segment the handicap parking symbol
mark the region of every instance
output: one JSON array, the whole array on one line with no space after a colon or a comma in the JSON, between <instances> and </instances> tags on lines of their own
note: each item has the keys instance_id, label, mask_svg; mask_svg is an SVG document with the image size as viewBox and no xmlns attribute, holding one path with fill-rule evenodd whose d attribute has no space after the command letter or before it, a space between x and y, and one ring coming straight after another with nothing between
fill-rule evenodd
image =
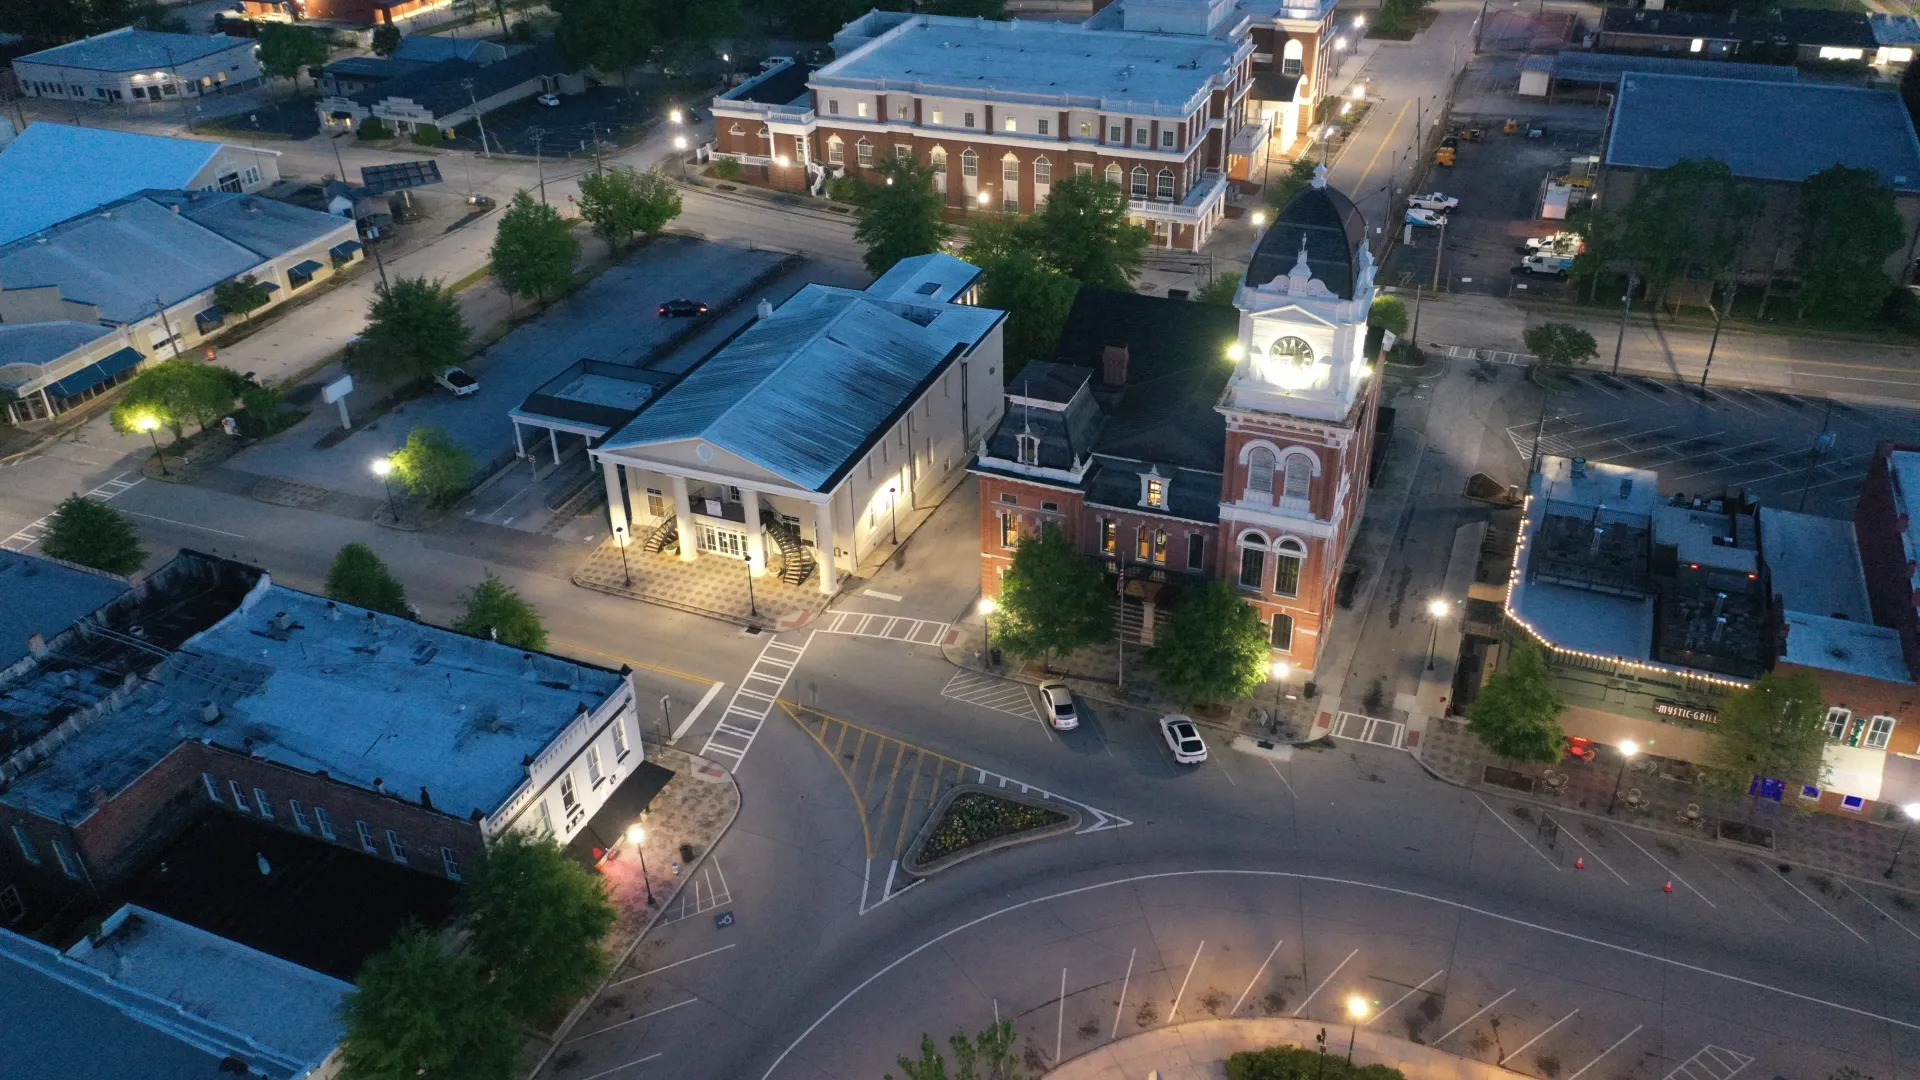
<instances>
[{"instance_id":1,"label":"handicap parking symbol","mask_svg":"<svg viewBox=\"0 0 1920 1080\"><path fill-rule=\"evenodd\" d=\"M714 921L716 929L723 929L732 925L735 923L735 915L730 911L715 914Z\"/></svg>"}]
</instances>

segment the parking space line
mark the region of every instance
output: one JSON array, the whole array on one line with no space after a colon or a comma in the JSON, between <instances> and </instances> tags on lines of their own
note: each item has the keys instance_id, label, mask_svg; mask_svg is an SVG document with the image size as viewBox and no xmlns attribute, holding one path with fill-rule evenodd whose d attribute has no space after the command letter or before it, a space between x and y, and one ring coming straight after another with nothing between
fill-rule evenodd
<instances>
[{"instance_id":1,"label":"parking space line","mask_svg":"<svg viewBox=\"0 0 1920 1080\"><path fill-rule=\"evenodd\" d=\"M1743 883L1729 873L1710 857L1703 855L1702 860L1745 892L1763 907L1782 921L1790 923L1793 922L1786 914L1778 910L1759 893Z\"/></svg>"},{"instance_id":2,"label":"parking space line","mask_svg":"<svg viewBox=\"0 0 1920 1080\"><path fill-rule=\"evenodd\" d=\"M1179 1007L1205 945L1204 938L1199 944L1179 989L1172 1003L1168 1017L1168 1024L1172 1025L1175 1021Z\"/></svg>"},{"instance_id":3,"label":"parking space line","mask_svg":"<svg viewBox=\"0 0 1920 1080\"><path fill-rule=\"evenodd\" d=\"M1734 406L1757 415L1763 415L1756 409L1737 400L1716 388L1700 387L1699 389L1706 394Z\"/></svg>"},{"instance_id":4,"label":"parking space line","mask_svg":"<svg viewBox=\"0 0 1920 1080\"><path fill-rule=\"evenodd\" d=\"M1629 376L1619 379L1623 384L1636 391L1665 405L1671 404L1666 394L1657 394L1638 384L1635 379Z\"/></svg>"},{"instance_id":5,"label":"parking space line","mask_svg":"<svg viewBox=\"0 0 1920 1080\"><path fill-rule=\"evenodd\" d=\"M1644 1025L1637 1025L1634 1029L1604 1050L1597 1056L1568 1077L1568 1080L1576 1080L1587 1071L1613 1051L1632 1038L1643 1029Z\"/></svg>"},{"instance_id":6,"label":"parking space line","mask_svg":"<svg viewBox=\"0 0 1920 1080\"><path fill-rule=\"evenodd\" d=\"M1790 888L1863 943L1867 943L1868 939L1843 921L1834 913L1816 901L1792 882L1785 873L1775 869L1776 876Z\"/></svg>"},{"instance_id":7,"label":"parking space line","mask_svg":"<svg viewBox=\"0 0 1920 1080\"><path fill-rule=\"evenodd\" d=\"M1357 948L1349 953L1314 989L1301 1003L1294 1011L1292 1015L1296 1018L1300 1016L1307 1006L1313 999L1338 973L1358 952Z\"/></svg>"},{"instance_id":8,"label":"parking space line","mask_svg":"<svg viewBox=\"0 0 1920 1080\"><path fill-rule=\"evenodd\" d=\"M1496 1006L1517 990L1517 987L1504 993L1478 1010L1434 1041L1433 1045L1437 1047L1439 1043L1457 1032Z\"/></svg>"},{"instance_id":9,"label":"parking space line","mask_svg":"<svg viewBox=\"0 0 1920 1080\"><path fill-rule=\"evenodd\" d=\"M1237 1014L1252 990L1257 984L1284 941L1284 937L1277 941L1259 967L1230 1012L1229 1017Z\"/></svg>"},{"instance_id":10,"label":"parking space line","mask_svg":"<svg viewBox=\"0 0 1920 1080\"><path fill-rule=\"evenodd\" d=\"M698 997L691 997L675 1004L651 1011L616 1023L604 1028L571 1038L568 1042L576 1042L663 1014L700 1000Z\"/></svg>"},{"instance_id":11,"label":"parking space line","mask_svg":"<svg viewBox=\"0 0 1920 1080\"><path fill-rule=\"evenodd\" d=\"M1130 951L1126 973L1123 979L1123 986L1116 1005L1116 1011L1110 1039L1117 1038L1118 1027L1121 1019L1130 982L1130 977L1137 953L1137 946Z\"/></svg>"},{"instance_id":12,"label":"parking space line","mask_svg":"<svg viewBox=\"0 0 1920 1080\"><path fill-rule=\"evenodd\" d=\"M1370 1026L1372 1022L1380 1016L1393 1011L1415 994L1423 990L1426 985L1444 973L1445 969L1441 969L1424 979L1418 984L1410 989L1392 1004L1371 1014L1360 1026Z\"/></svg>"},{"instance_id":13,"label":"parking space line","mask_svg":"<svg viewBox=\"0 0 1920 1080\"><path fill-rule=\"evenodd\" d=\"M1688 1080L1729 1080L1753 1061L1753 1057L1729 1049L1708 1044L1666 1075L1665 1080L1675 1080L1683 1076Z\"/></svg>"},{"instance_id":14,"label":"parking space line","mask_svg":"<svg viewBox=\"0 0 1920 1080\"><path fill-rule=\"evenodd\" d=\"M1900 929L1917 940L1920 940L1920 934L1893 917L1874 903L1863 893L1856 889L1843 879L1840 879L1842 885L1851 891L1876 912Z\"/></svg>"},{"instance_id":15,"label":"parking space line","mask_svg":"<svg viewBox=\"0 0 1920 1080\"><path fill-rule=\"evenodd\" d=\"M1643 847L1636 842L1623 830L1615 824L1614 830L1651 861L1662 869L1673 880L1679 882L1711 907L1717 910L1717 906L1682 877L1657 859Z\"/></svg>"},{"instance_id":16,"label":"parking space line","mask_svg":"<svg viewBox=\"0 0 1920 1080\"><path fill-rule=\"evenodd\" d=\"M1577 835L1562 827L1559 833L1571 839L1598 862L1624 885L1631 887L1631 883L1592 849L1579 839Z\"/></svg>"},{"instance_id":17,"label":"parking space line","mask_svg":"<svg viewBox=\"0 0 1920 1080\"><path fill-rule=\"evenodd\" d=\"M1501 1055L1499 1064L1503 1065L1506 1061L1516 1059L1535 1043L1578 1013L1580 1009L1576 1008L1523 1044L1510 1053Z\"/></svg>"},{"instance_id":18,"label":"parking space line","mask_svg":"<svg viewBox=\"0 0 1920 1080\"><path fill-rule=\"evenodd\" d=\"M644 1057L595 1073L581 1079L584 1080L597 1080L628 1068L654 1060L663 1056L661 1052L655 1052Z\"/></svg>"},{"instance_id":19,"label":"parking space line","mask_svg":"<svg viewBox=\"0 0 1920 1080\"><path fill-rule=\"evenodd\" d=\"M1064 1009L1066 994L1067 968L1063 967L1061 973L1061 982L1058 1000L1056 1039L1056 1048L1053 1060L1056 1066L1060 1063L1063 1047L1064 1019Z\"/></svg>"},{"instance_id":20,"label":"parking space line","mask_svg":"<svg viewBox=\"0 0 1920 1080\"><path fill-rule=\"evenodd\" d=\"M1513 826L1488 804L1476 794L1475 797L1487 811L1491 815L1526 845L1528 849L1538 855L1551 867L1557 872L1561 870L1560 866L1536 848Z\"/></svg>"},{"instance_id":21,"label":"parking space line","mask_svg":"<svg viewBox=\"0 0 1920 1080\"><path fill-rule=\"evenodd\" d=\"M1272 769L1289 791L1290 798L1297 799L1297 795L1295 793L1286 777L1272 760L1268 757L1267 762Z\"/></svg>"},{"instance_id":22,"label":"parking space line","mask_svg":"<svg viewBox=\"0 0 1920 1080\"><path fill-rule=\"evenodd\" d=\"M699 954L666 964L654 969L609 983L608 986L618 986L700 959L731 949L735 945L729 944Z\"/></svg>"}]
</instances>

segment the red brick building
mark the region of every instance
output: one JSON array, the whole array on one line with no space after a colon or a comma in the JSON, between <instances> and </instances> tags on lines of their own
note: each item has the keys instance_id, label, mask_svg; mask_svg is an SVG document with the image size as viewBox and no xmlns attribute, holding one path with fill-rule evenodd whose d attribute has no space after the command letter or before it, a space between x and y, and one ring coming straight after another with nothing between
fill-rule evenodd
<instances>
[{"instance_id":1,"label":"red brick building","mask_svg":"<svg viewBox=\"0 0 1920 1080\"><path fill-rule=\"evenodd\" d=\"M1082 288L1052 363L1032 363L1010 381L1005 416L972 465L981 482L982 591L995 596L1018 539L1052 522L1115 577L1126 574L1128 602L1140 605L1145 637L1151 638L1153 612L1186 587L1220 576L1235 582L1268 627L1275 658L1311 673L1332 613L1336 580L1364 509L1379 393L1365 349L1366 320L1374 295L1374 267L1358 210L1322 180L1294 200L1260 239L1234 310Z\"/></svg>"}]
</instances>

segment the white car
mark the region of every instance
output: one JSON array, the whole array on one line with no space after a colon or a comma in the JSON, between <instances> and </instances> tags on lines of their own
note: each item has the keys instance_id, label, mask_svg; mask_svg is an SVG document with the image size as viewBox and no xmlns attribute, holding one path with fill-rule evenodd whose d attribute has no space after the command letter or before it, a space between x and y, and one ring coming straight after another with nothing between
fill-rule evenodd
<instances>
[{"instance_id":1,"label":"white car","mask_svg":"<svg viewBox=\"0 0 1920 1080\"><path fill-rule=\"evenodd\" d=\"M467 396L476 392L480 388L478 380L458 366L448 366L435 375L434 380L437 384L450 392L456 397Z\"/></svg>"},{"instance_id":2,"label":"white car","mask_svg":"<svg viewBox=\"0 0 1920 1080\"><path fill-rule=\"evenodd\" d=\"M1161 717L1160 725L1163 735L1173 754L1175 761L1182 764L1197 764L1207 760L1207 749L1194 723L1188 716L1175 714Z\"/></svg>"},{"instance_id":3,"label":"white car","mask_svg":"<svg viewBox=\"0 0 1920 1080\"><path fill-rule=\"evenodd\" d=\"M1069 688L1064 683L1050 682L1039 686L1039 692L1046 710L1048 722L1057 730L1073 730L1079 725L1073 697Z\"/></svg>"},{"instance_id":4,"label":"white car","mask_svg":"<svg viewBox=\"0 0 1920 1080\"><path fill-rule=\"evenodd\" d=\"M549 107L558 107L561 103L560 98L555 94L550 92L541 94L536 99L537 103L542 106Z\"/></svg>"},{"instance_id":5,"label":"white car","mask_svg":"<svg viewBox=\"0 0 1920 1080\"><path fill-rule=\"evenodd\" d=\"M1458 207L1460 200L1456 197L1452 197L1438 191L1410 196L1408 202L1411 207L1436 211L1449 211Z\"/></svg>"},{"instance_id":6,"label":"white car","mask_svg":"<svg viewBox=\"0 0 1920 1080\"><path fill-rule=\"evenodd\" d=\"M1448 219L1446 213L1417 208L1409 208L1406 212L1405 220L1408 224L1425 227L1441 227L1447 223Z\"/></svg>"}]
</instances>

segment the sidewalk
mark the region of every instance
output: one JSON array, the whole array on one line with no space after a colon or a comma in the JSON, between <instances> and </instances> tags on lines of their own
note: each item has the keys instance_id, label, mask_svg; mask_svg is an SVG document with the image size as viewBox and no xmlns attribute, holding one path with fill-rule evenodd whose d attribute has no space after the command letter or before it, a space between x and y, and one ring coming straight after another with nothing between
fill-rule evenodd
<instances>
[{"instance_id":1,"label":"sidewalk","mask_svg":"<svg viewBox=\"0 0 1920 1080\"><path fill-rule=\"evenodd\" d=\"M1160 1080L1226 1080L1226 1059L1234 1053L1284 1045L1313 1047L1316 1035L1325 1030L1330 1050L1346 1040L1337 1037L1352 1032L1346 1024L1289 1018L1260 1018L1198 1021L1168 1026L1125 1038L1072 1059L1044 1075L1044 1080L1143 1080L1154 1075ZM1399 1070L1410 1080L1513 1080L1515 1073L1491 1064L1453 1055L1364 1028L1354 1035L1353 1061L1357 1065L1382 1064Z\"/></svg>"}]
</instances>

